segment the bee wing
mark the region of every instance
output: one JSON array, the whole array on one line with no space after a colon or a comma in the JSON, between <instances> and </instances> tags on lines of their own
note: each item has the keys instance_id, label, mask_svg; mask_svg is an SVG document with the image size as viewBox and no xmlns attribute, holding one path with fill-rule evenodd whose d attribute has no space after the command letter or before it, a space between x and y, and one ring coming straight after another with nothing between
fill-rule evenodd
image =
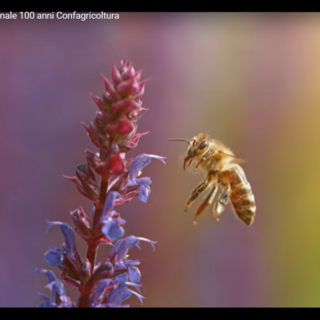
<instances>
[{"instance_id":1,"label":"bee wing","mask_svg":"<svg viewBox=\"0 0 320 320\"><path fill-rule=\"evenodd\" d=\"M220 153L226 157L232 158L232 159L235 163L239 163L240 164L245 162L247 161L243 159L235 156L230 148L229 148L224 144L220 141L216 139L214 139L215 147Z\"/></svg>"},{"instance_id":2,"label":"bee wing","mask_svg":"<svg viewBox=\"0 0 320 320\"><path fill-rule=\"evenodd\" d=\"M216 148L222 151L226 151L228 153L233 154L231 150L223 143L220 140L214 139L214 144Z\"/></svg>"},{"instance_id":3,"label":"bee wing","mask_svg":"<svg viewBox=\"0 0 320 320\"><path fill-rule=\"evenodd\" d=\"M247 160L237 157L235 155L223 152L224 151L220 151L221 154L225 157L227 157L232 158L233 162L240 164L247 162Z\"/></svg>"}]
</instances>

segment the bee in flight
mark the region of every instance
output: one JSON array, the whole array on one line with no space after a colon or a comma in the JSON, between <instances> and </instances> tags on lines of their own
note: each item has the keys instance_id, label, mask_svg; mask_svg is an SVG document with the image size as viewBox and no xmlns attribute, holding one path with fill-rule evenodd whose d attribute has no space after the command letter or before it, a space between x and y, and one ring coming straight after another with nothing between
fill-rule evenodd
<instances>
[{"instance_id":1,"label":"bee in flight","mask_svg":"<svg viewBox=\"0 0 320 320\"><path fill-rule=\"evenodd\" d=\"M231 202L233 208L238 218L249 226L253 223L256 209L254 196L250 185L240 164L245 161L235 156L232 151L219 141L211 138L207 135L203 133L199 133L189 141L188 139L169 139L172 141L187 141L189 145L186 156L183 163L183 169L190 166L194 162L196 171L199 167L207 173L205 180L194 189L186 205L186 212L201 192L209 190L208 195L198 209L195 215L195 225L197 217L210 205L213 205L213 217L217 219L223 212L226 206Z\"/></svg>"}]
</instances>

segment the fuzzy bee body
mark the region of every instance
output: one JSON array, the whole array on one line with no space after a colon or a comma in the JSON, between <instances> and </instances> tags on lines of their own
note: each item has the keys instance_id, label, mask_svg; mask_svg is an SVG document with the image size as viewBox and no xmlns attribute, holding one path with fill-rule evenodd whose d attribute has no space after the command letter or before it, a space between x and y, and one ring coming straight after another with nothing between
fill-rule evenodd
<instances>
[{"instance_id":1,"label":"fuzzy bee body","mask_svg":"<svg viewBox=\"0 0 320 320\"><path fill-rule=\"evenodd\" d=\"M252 192L251 186L246 177L243 169L239 164L235 164L224 171L219 172L219 177L218 181L222 181L230 185L230 201L234 210L236 214L245 224L250 225L253 223L256 208L255 205L255 200L254 196Z\"/></svg>"},{"instance_id":2,"label":"fuzzy bee body","mask_svg":"<svg viewBox=\"0 0 320 320\"><path fill-rule=\"evenodd\" d=\"M247 179L243 169L240 165L243 161L235 156L232 151L219 141L211 138L207 134L200 133L190 141L183 139L189 142L189 146L187 150L187 154L184 160L183 168L189 167L192 163L196 164L194 170L201 169L207 173L206 179L192 191L191 195L186 205L186 212L199 194L206 190L209 190L208 196L198 209L195 216L195 220L209 205L213 205L213 216L218 219L224 210L226 205L231 204L238 218L248 226L253 223L256 209L254 196L252 192L251 186ZM182 139L170 139L173 140L184 140Z\"/></svg>"}]
</instances>

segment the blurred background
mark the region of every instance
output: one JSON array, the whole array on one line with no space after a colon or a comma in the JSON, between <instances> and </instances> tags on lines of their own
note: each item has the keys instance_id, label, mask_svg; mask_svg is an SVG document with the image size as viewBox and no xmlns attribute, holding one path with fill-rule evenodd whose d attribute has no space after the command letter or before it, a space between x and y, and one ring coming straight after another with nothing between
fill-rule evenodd
<instances>
[{"instance_id":1,"label":"blurred background","mask_svg":"<svg viewBox=\"0 0 320 320\"><path fill-rule=\"evenodd\" d=\"M152 179L150 202L145 204L136 199L118 209L126 221L126 233L158 241L155 252L143 242L140 251L135 248L130 251L130 259L140 258L145 307L297 307L320 306L320 209L319 171L320 155L320 13L119 13L120 20L0 20L0 142L1 154L0 177L0 303L2 307L33 307L41 302L36 292L47 294L45 275L34 272L35 267L48 268L43 256L49 245L61 246L63 238L57 226L46 233L46 219L70 223L69 212L81 206L90 214L92 203L77 192L74 185L61 176L74 174L74 166L85 161L84 149L97 150L91 143L80 123L92 120L97 109L89 94L101 95L105 91L99 74L111 77L112 62L119 66L121 59L129 59L137 70L143 68L142 78L152 77L143 96L143 107L150 109L139 121L138 132L151 131L131 154L150 153L167 157L167 167L154 160L142 173ZM192 222L201 198L185 214L184 207L192 189L204 179L204 173L194 174L181 170L187 144L182 142L168 142L169 138L191 138L199 132L207 133L228 145L237 156L248 160L244 167L256 198L257 209L255 223L247 228L228 207L217 223L212 217L211 209L207 209L199 218L196 227ZM127 301L133 307L141 306L136 296ZM107 255L109 249L104 247L99 252L100 259ZM72 299L77 299L77 291L67 287ZM78 240L79 251L85 255L83 243Z\"/></svg>"}]
</instances>

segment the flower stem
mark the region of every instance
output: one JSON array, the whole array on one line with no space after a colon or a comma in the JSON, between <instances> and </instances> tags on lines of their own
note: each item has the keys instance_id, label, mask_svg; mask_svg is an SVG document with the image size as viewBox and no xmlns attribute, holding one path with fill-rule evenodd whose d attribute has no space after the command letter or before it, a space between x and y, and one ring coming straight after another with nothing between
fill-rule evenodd
<instances>
[{"instance_id":1,"label":"flower stem","mask_svg":"<svg viewBox=\"0 0 320 320\"><path fill-rule=\"evenodd\" d=\"M108 186L108 182L102 181L101 180L100 191L100 195L98 204L94 212L94 216L92 226L92 228L95 232L96 228L96 227L99 223L101 216L104 204L106 197L106 193ZM97 246L96 242L88 242L87 254L86 256L89 261L91 265L91 274L93 273L93 269L95 264L95 260L96 256Z\"/></svg>"},{"instance_id":2,"label":"flower stem","mask_svg":"<svg viewBox=\"0 0 320 320\"><path fill-rule=\"evenodd\" d=\"M108 177L104 179L101 176L100 191L99 200L98 204L94 213L94 214L93 222L92 227L94 231L99 223L104 205L106 198L107 194L108 184L109 177ZM101 161L104 161L107 157L106 151L102 149L101 148L99 153ZM111 145L113 141L111 139L110 144Z\"/></svg>"},{"instance_id":3,"label":"flower stem","mask_svg":"<svg viewBox=\"0 0 320 320\"><path fill-rule=\"evenodd\" d=\"M88 243L87 253L86 256L89 261L91 265L91 273L92 275L93 271L95 263L97 249L97 245L94 243Z\"/></svg>"},{"instance_id":4,"label":"flower stem","mask_svg":"<svg viewBox=\"0 0 320 320\"><path fill-rule=\"evenodd\" d=\"M95 210L92 225L92 229L95 231L99 223L103 209L107 193L108 185L108 181L101 180L100 187L100 191L99 200ZM85 284L79 298L78 303L78 307L87 307L90 299L90 295L92 290L92 276ZM87 252L86 256L89 261L91 265L91 274L93 276L93 271L95 264L97 249L98 246L96 242L92 242L88 241L87 243L88 247L87 248ZM100 150L100 157L101 159L105 158L105 154L104 154L103 150Z\"/></svg>"},{"instance_id":5,"label":"flower stem","mask_svg":"<svg viewBox=\"0 0 320 320\"><path fill-rule=\"evenodd\" d=\"M99 202L94 213L93 223L92 225L94 231L96 227L99 223L101 216L105 200L108 187L108 182L106 181L101 181L100 189L100 193Z\"/></svg>"},{"instance_id":6,"label":"flower stem","mask_svg":"<svg viewBox=\"0 0 320 320\"><path fill-rule=\"evenodd\" d=\"M89 279L86 283L83 288L83 290L80 295L78 302L78 307L81 308L85 308L90 306L90 297L92 289L92 284L90 280L92 279Z\"/></svg>"}]
</instances>

